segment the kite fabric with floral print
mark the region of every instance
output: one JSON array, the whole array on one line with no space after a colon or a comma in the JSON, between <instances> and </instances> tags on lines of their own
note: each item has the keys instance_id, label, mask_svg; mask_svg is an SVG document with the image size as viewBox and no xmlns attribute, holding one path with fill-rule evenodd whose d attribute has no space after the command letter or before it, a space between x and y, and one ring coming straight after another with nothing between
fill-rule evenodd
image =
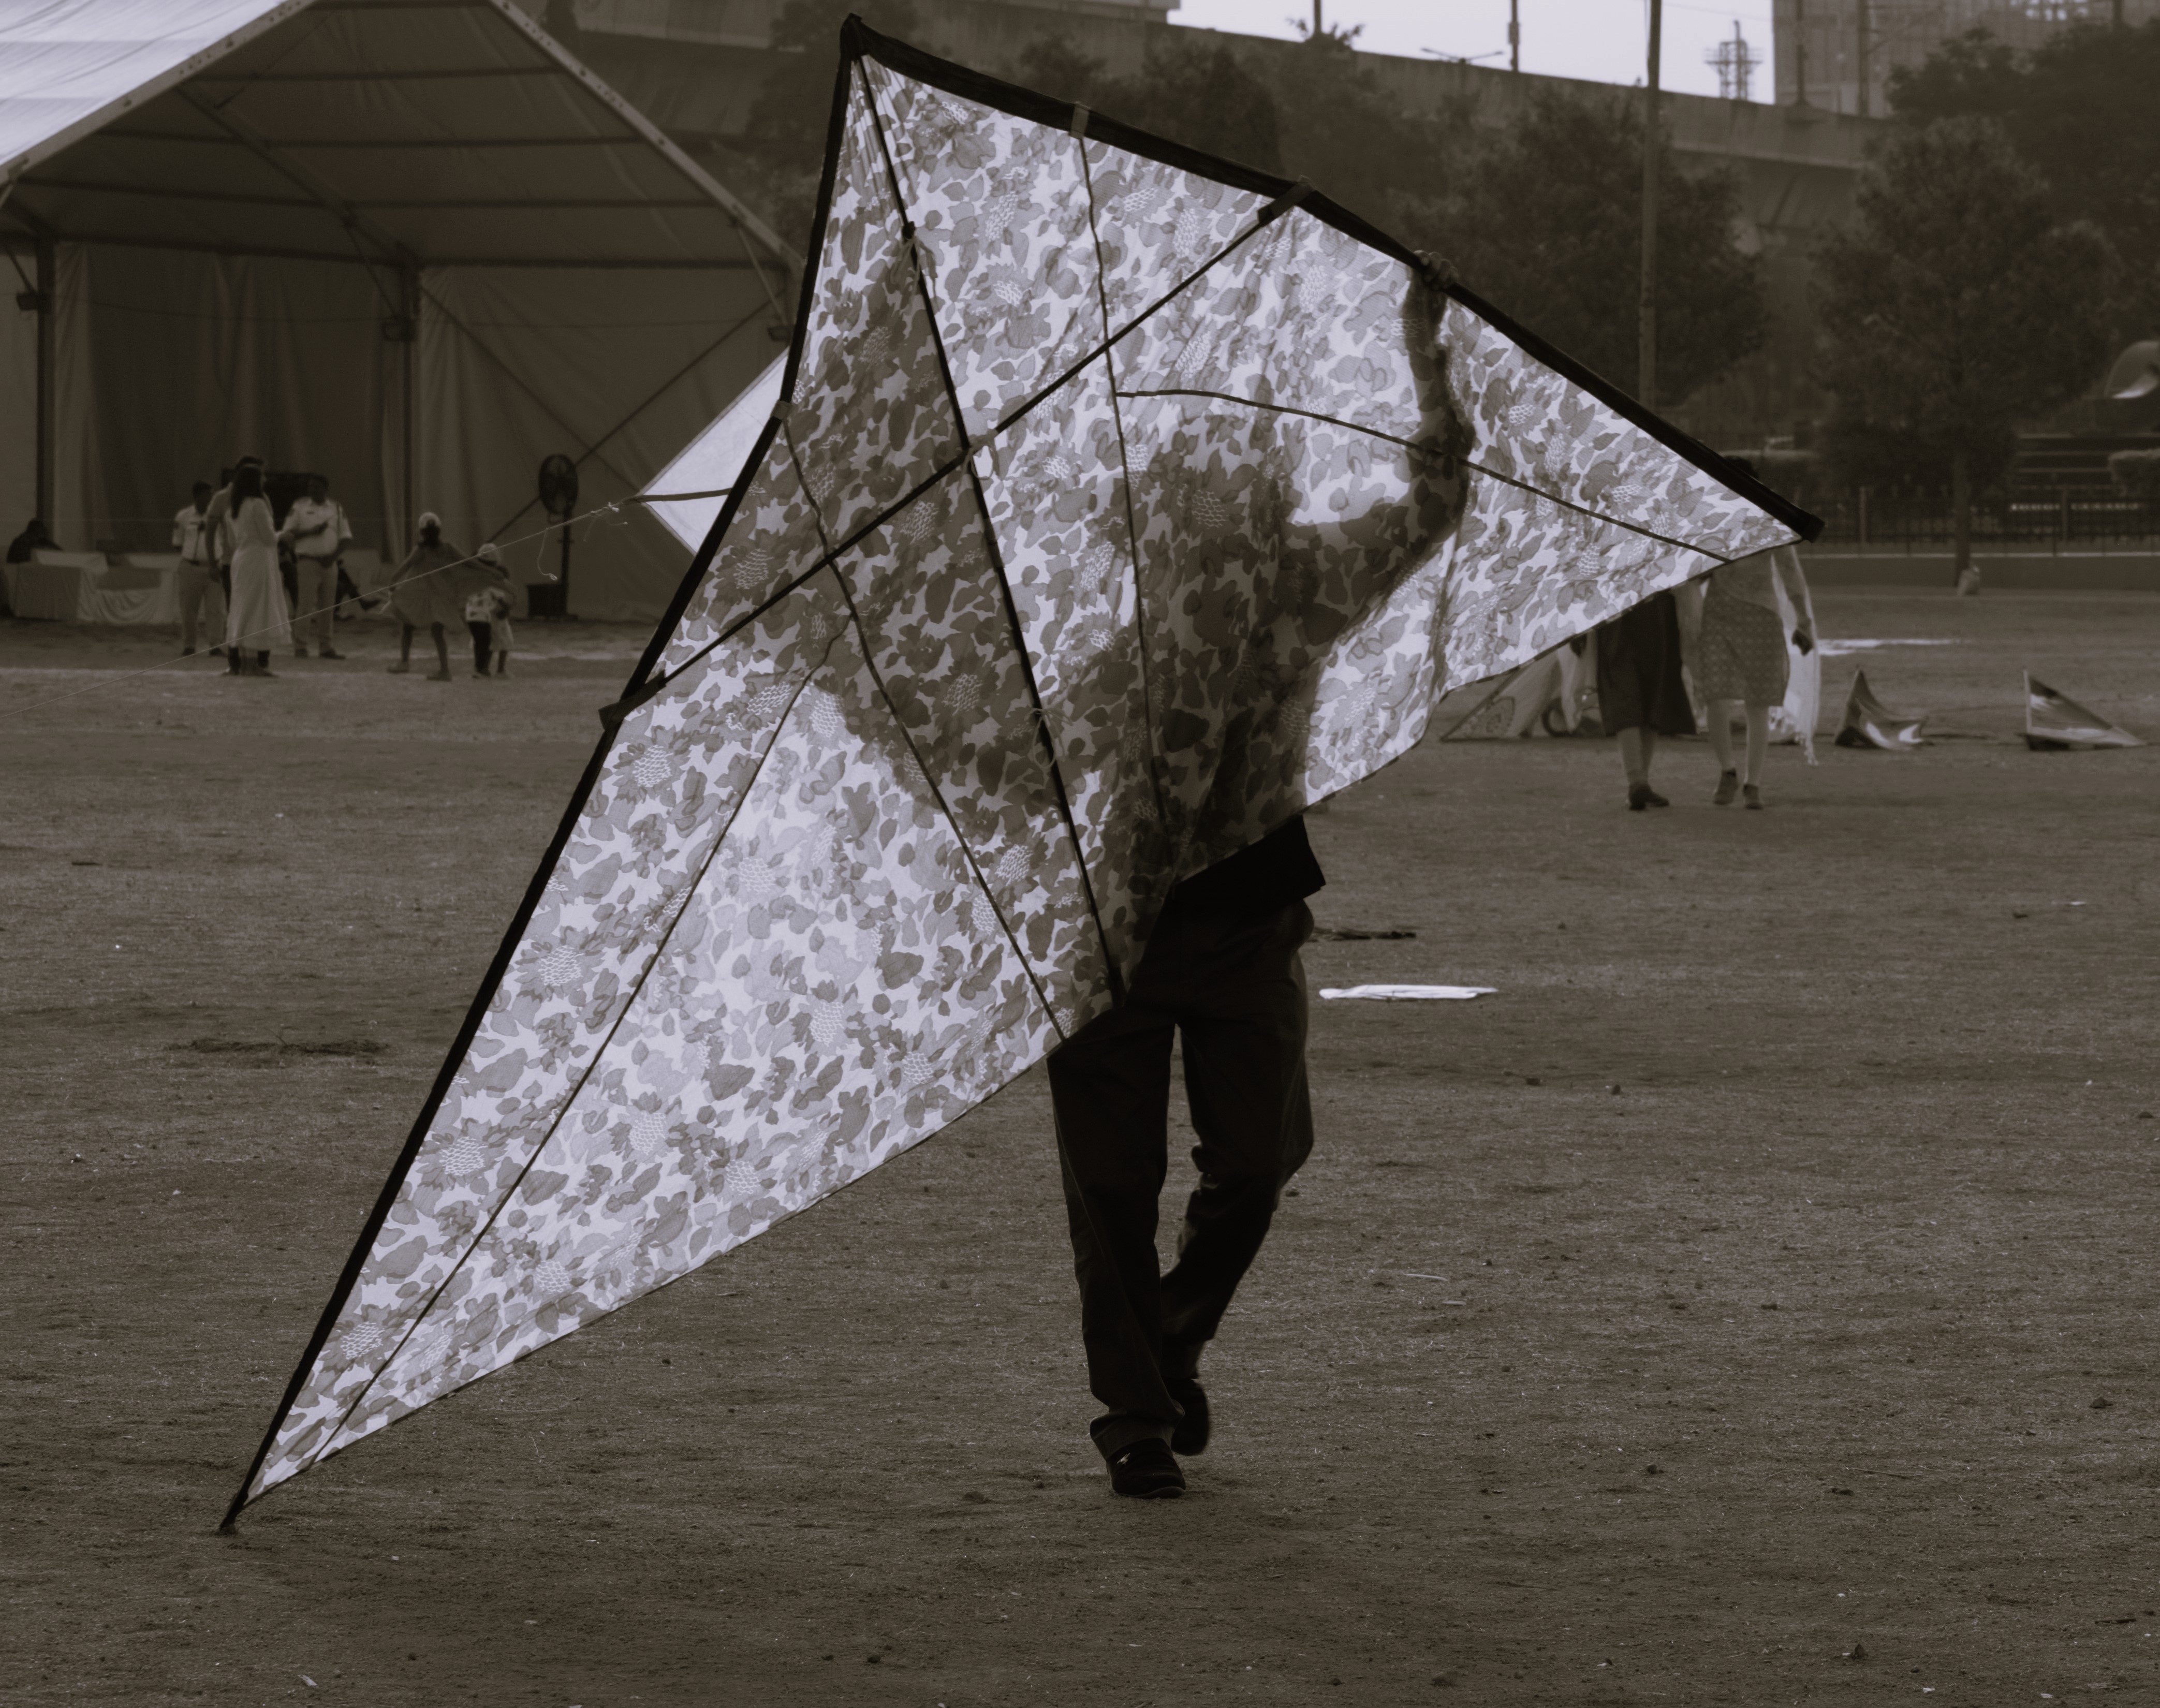
<instances>
[{"instance_id":1,"label":"kite fabric with floral print","mask_svg":"<svg viewBox=\"0 0 2160 1708\"><path fill-rule=\"evenodd\" d=\"M1810 519L1519 330L1424 261L1318 196L929 58L850 23L828 152L824 209L781 402L608 730L232 1508L337 1451L752 1238L952 1123L1119 999L1170 887L1405 752L1446 688L1510 669L1664 588L1813 531Z\"/></svg>"}]
</instances>

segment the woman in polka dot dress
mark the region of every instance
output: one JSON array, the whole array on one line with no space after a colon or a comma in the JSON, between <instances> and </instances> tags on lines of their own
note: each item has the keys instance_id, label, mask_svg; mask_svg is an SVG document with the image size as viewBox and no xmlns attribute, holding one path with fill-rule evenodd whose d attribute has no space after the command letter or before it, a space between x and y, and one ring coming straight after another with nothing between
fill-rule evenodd
<instances>
[{"instance_id":1,"label":"woman in polka dot dress","mask_svg":"<svg viewBox=\"0 0 2160 1708\"><path fill-rule=\"evenodd\" d=\"M1763 807L1759 782L1767 750L1770 713L1785 699L1789 676L1786 623L1792 621L1791 641L1804 655L1815 646L1811 601L1795 549L1784 546L1720 566L1706 578L1695 659L1698 689L1707 703L1709 733L1721 771L1713 803L1727 806L1738 793L1749 810ZM1731 725L1736 702L1745 709L1746 742L1744 778L1734 767Z\"/></svg>"}]
</instances>

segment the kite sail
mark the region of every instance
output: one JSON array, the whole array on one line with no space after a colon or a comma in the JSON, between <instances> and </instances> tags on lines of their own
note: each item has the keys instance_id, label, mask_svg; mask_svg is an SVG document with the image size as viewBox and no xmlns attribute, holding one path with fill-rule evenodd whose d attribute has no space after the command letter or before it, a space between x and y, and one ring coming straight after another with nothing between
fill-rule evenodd
<instances>
[{"instance_id":1,"label":"kite sail","mask_svg":"<svg viewBox=\"0 0 2160 1708\"><path fill-rule=\"evenodd\" d=\"M1927 714L1913 716L1892 712L1878 700L1867 682L1864 671L1856 671L1835 742L1841 747L1872 748L1892 751L1913 751L1924 745L1923 732Z\"/></svg>"},{"instance_id":2,"label":"kite sail","mask_svg":"<svg viewBox=\"0 0 2160 1708\"><path fill-rule=\"evenodd\" d=\"M2026 672L2027 709L2025 739L2030 750L2142 746L2146 744L2140 739L2063 693L2033 678Z\"/></svg>"},{"instance_id":3,"label":"kite sail","mask_svg":"<svg viewBox=\"0 0 2160 1708\"><path fill-rule=\"evenodd\" d=\"M779 402L620 703L304 1354L231 1513L329 1455L698 1266L863 1175L966 1113L1119 999L1170 888L1405 751L1440 689L1511 669L1661 589L1813 530L1814 521L1535 340L1408 251L1320 196L924 55L848 23L817 231Z\"/></svg>"}]
</instances>

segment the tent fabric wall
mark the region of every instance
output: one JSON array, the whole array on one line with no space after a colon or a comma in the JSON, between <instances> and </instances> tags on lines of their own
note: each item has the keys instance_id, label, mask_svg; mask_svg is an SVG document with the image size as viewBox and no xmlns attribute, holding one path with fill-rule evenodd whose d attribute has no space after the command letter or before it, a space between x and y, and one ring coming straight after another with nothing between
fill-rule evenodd
<instances>
[{"instance_id":1,"label":"tent fabric wall","mask_svg":"<svg viewBox=\"0 0 2160 1708\"><path fill-rule=\"evenodd\" d=\"M195 480L212 480L241 453L262 454L273 467L326 474L363 544L387 545L397 508L397 453L382 423L399 418L401 350L381 333L386 305L366 269L352 265L67 244L60 250L56 533L70 548L115 538L132 550L157 550L169 544L169 522Z\"/></svg>"},{"instance_id":2,"label":"tent fabric wall","mask_svg":"<svg viewBox=\"0 0 2160 1708\"><path fill-rule=\"evenodd\" d=\"M355 264L68 244L59 250L56 535L71 548L115 539L133 551L161 548L195 479L213 480L243 451L264 455L273 467L325 473L361 543L393 561L407 548L401 510L403 345L383 335L395 282ZM468 548L490 538L510 540L515 578L537 580L546 521L535 500L537 465L555 451L579 459L584 510L641 491L770 361L771 306L754 275L742 272L460 267L423 272L414 501L443 516L449 537ZM574 559L574 609L587 617L648 620L662 611L688 567L690 550L637 505L579 527ZM18 419L30 413L34 321L24 316L20 365ZM20 456L21 511L28 516L33 468Z\"/></svg>"},{"instance_id":3,"label":"tent fabric wall","mask_svg":"<svg viewBox=\"0 0 2160 1708\"><path fill-rule=\"evenodd\" d=\"M537 467L546 455L561 452L579 463L581 511L635 497L771 360L774 308L755 275L743 270L636 273L603 269L452 267L423 273L417 503L443 516L447 537L467 548L490 538L506 543L514 579L536 580L543 553L550 568L557 558L537 496ZM580 616L650 620L663 611L689 565L690 550L637 504L582 525L574 532L570 606Z\"/></svg>"}]
</instances>

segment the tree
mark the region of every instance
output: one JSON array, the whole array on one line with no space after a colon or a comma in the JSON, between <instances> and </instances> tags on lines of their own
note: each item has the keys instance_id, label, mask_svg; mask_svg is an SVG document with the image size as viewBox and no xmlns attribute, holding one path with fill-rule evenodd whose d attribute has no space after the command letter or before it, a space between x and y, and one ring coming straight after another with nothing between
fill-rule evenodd
<instances>
[{"instance_id":1,"label":"tree","mask_svg":"<svg viewBox=\"0 0 2160 1708\"><path fill-rule=\"evenodd\" d=\"M2057 222L2089 221L2108 236L2123 264L2111 310L2111 330L2120 343L2160 331L2160 125L2153 124L2154 89L2160 88L2160 18L2133 29L2079 28L2059 33L2028 55L2020 55L1980 30L1948 42L1920 66L1893 73L1890 97L1897 117L1916 127L1949 117L1995 118L2044 180Z\"/></svg>"},{"instance_id":2,"label":"tree","mask_svg":"<svg viewBox=\"0 0 2160 1708\"><path fill-rule=\"evenodd\" d=\"M799 237L806 247L817 236L812 230L839 66L840 29L849 13L859 13L875 29L905 39L915 33L918 19L910 0L787 0L771 27L770 70L753 109L741 147L755 180L745 187L781 237Z\"/></svg>"},{"instance_id":3,"label":"tree","mask_svg":"<svg viewBox=\"0 0 2160 1708\"><path fill-rule=\"evenodd\" d=\"M2045 182L2017 153L2000 125L1986 118L1955 117L1904 129L1877 153L1860 178L1854 226L1826 240L1819 257L1820 323L1825 346L1821 377L1835 398L1830 431L1832 459L1846 465L1893 441L1947 470L1952 494L1957 579L1965 585L1970 567L1971 512L1976 474L2007 463L2018 424L2080 392L2107 350L2106 308L2114 262L2106 239L2089 225L2058 222Z\"/></svg>"},{"instance_id":4,"label":"tree","mask_svg":"<svg viewBox=\"0 0 2160 1708\"><path fill-rule=\"evenodd\" d=\"M1181 30L1155 38L1144 69L1132 78L1110 78L1103 63L1057 37L1030 47L1006 74L1015 82L1090 107L1205 152L1268 172L1307 178L1331 197L1385 226L1399 197L1423 192L1467 127L1454 114L1432 118L1405 113L1388 97L1364 60L1350 45L1356 31L1330 29L1295 54L1269 54L1251 62L1226 44Z\"/></svg>"},{"instance_id":5,"label":"tree","mask_svg":"<svg viewBox=\"0 0 2160 1708\"><path fill-rule=\"evenodd\" d=\"M1425 246L1447 259L1472 288L1565 351L1629 390L1638 369L1643 125L1633 101L1586 100L1540 90L1511 128L1491 133L1450 172L1446 191L1404 205L1405 222ZM1762 345L1768 319L1758 262L1734 241L1740 215L1739 188L1729 174L1685 174L1675 169L1664 138L1658 228L1659 387L1663 402L1676 405Z\"/></svg>"},{"instance_id":6,"label":"tree","mask_svg":"<svg viewBox=\"0 0 2160 1708\"><path fill-rule=\"evenodd\" d=\"M1103 61L1086 55L1061 36L1033 44L1009 73L1012 80L1058 98L1072 101L1190 147L1268 173L1282 172L1278 107L1270 90L1248 70L1230 48L1192 32L1176 32L1170 41L1154 46L1140 73L1129 78L1111 78Z\"/></svg>"}]
</instances>

